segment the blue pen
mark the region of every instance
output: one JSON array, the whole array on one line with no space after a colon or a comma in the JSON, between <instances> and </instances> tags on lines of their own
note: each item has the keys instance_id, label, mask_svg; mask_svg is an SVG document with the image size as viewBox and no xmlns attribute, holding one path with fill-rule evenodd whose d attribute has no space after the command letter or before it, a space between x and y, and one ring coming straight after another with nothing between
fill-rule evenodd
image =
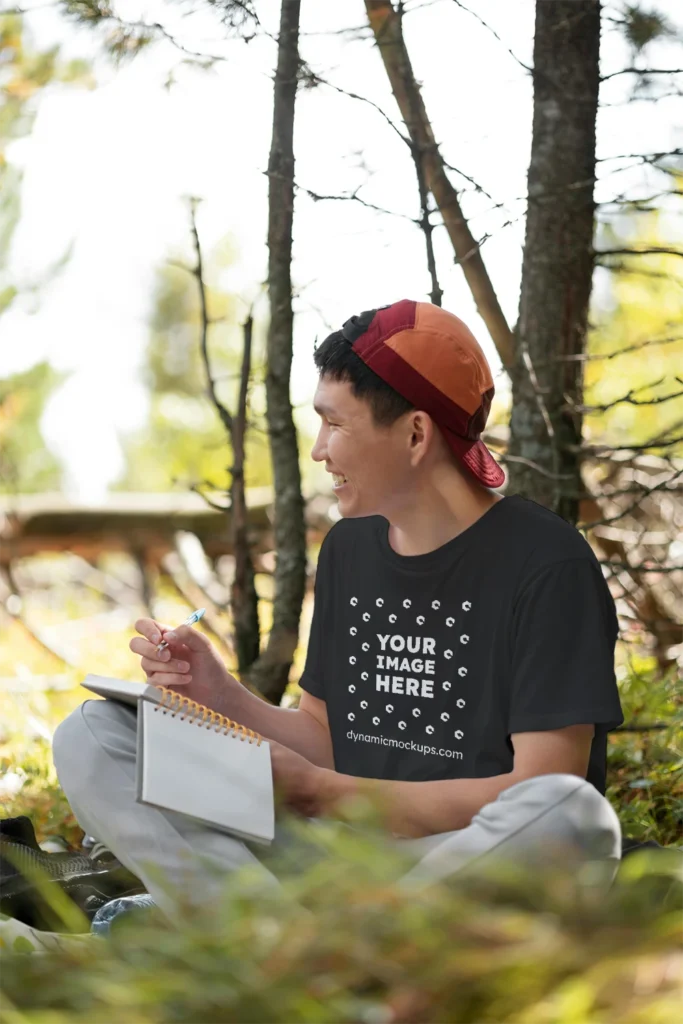
<instances>
[{"instance_id":1,"label":"blue pen","mask_svg":"<svg viewBox=\"0 0 683 1024\"><path fill-rule=\"evenodd\" d=\"M201 619L205 613L205 608L200 608L192 613L181 625L186 626L193 625ZM156 648L157 654L169 646L164 640Z\"/></svg>"}]
</instances>

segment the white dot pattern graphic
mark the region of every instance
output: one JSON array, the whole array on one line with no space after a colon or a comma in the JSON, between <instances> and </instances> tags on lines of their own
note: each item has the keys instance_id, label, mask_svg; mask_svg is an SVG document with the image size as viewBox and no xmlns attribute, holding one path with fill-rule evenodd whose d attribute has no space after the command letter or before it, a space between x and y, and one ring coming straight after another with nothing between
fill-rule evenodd
<instances>
[{"instance_id":1,"label":"white dot pattern graphic","mask_svg":"<svg viewBox=\"0 0 683 1024\"><path fill-rule=\"evenodd\" d=\"M356 621L349 627L349 665L360 669L361 697L354 710L348 711L348 721L354 723L360 718L366 730L384 726L384 730L405 732L411 720L417 727L418 720L425 719L422 723L423 734L439 742L435 733L440 733L445 747L444 727L456 712L462 712L467 704L465 697L457 693L468 673L467 665L457 667L456 693L451 696L453 682L446 678L439 684L429 679L455 657L452 647L435 648L435 639L423 639L421 631L426 625L425 636L437 637L445 622L446 629L464 625L464 615L472 610L472 601L464 600L454 606L450 600L432 599L426 605L411 598L359 597L355 595L349 598L349 606L355 610ZM393 632L382 625L381 616L375 625L369 608L386 610L384 622L397 629ZM455 636L463 648L470 643L471 633L456 631ZM379 708L376 700L387 696L387 690L396 695L399 704L384 702ZM452 734L456 740L464 739L465 731L459 727ZM350 683L347 690L355 699L358 689L356 683ZM422 701L418 707L414 702L415 696ZM406 698L411 696L411 706L406 706ZM440 693L439 701L431 702ZM377 689L373 689L377 674Z\"/></svg>"}]
</instances>

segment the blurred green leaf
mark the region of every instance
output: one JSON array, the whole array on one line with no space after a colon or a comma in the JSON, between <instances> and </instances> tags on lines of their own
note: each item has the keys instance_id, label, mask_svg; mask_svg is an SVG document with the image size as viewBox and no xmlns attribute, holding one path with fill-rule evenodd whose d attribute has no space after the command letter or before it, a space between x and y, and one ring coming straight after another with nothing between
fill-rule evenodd
<instances>
[{"instance_id":1,"label":"blurred green leaf","mask_svg":"<svg viewBox=\"0 0 683 1024\"><path fill-rule=\"evenodd\" d=\"M214 906L184 910L176 928L154 915L132 915L112 931L110 938L56 954L15 958L1 980L14 1017L0 1014L3 1024L19 1020L33 1024L117 1024L129 1020L139 1024L223 1024L373 1022L443 1021L488 1024L559 1024L613 1020L629 1024L671 1020L679 994L676 971L681 930L678 907L683 889L679 864L668 857L632 856L609 893L587 892L572 873L495 868L414 893L395 884L405 865L382 841L332 828L320 834L322 861L296 874L273 865L283 884L280 898L264 891L248 869L233 877Z\"/></svg>"},{"instance_id":2,"label":"blurred green leaf","mask_svg":"<svg viewBox=\"0 0 683 1024\"><path fill-rule=\"evenodd\" d=\"M26 371L15 374L0 381L0 493L36 493L59 489L62 472L60 462L46 447L41 428L41 418L47 401L67 375L57 373L51 366L43 362Z\"/></svg>"},{"instance_id":3,"label":"blurred green leaf","mask_svg":"<svg viewBox=\"0 0 683 1024\"><path fill-rule=\"evenodd\" d=\"M678 34L674 24L661 12L652 7L648 9L640 5L627 4L624 9L622 23L626 38L635 53L640 54L650 43L664 39L676 38Z\"/></svg>"}]
</instances>

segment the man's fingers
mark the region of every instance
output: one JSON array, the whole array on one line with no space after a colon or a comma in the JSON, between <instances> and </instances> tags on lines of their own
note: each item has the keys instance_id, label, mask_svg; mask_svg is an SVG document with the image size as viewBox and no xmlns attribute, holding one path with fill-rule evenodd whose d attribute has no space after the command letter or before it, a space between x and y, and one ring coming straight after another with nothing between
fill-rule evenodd
<instances>
[{"instance_id":1,"label":"man's fingers","mask_svg":"<svg viewBox=\"0 0 683 1024\"><path fill-rule=\"evenodd\" d=\"M163 636L163 640L169 643L175 652L178 641L186 646L191 651L204 653L211 649L211 643L207 637L190 626L178 626L169 631L164 631Z\"/></svg>"},{"instance_id":2,"label":"man's fingers","mask_svg":"<svg viewBox=\"0 0 683 1024\"><path fill-rule=\"evenodd\" d=\"M182 675L171 673L156 672L148 675L148 682L154 685L163 686L167 688L180 690L187 686L192 680L192 677L188 675Z\"/></svg>"},{"instance_id":3,"label":"man's fingers","mask_svg":"<svg viewBox=\"0 0 683 1024\"><path fill-rule=\"evenodd\" d=\"M186 645L177 642L157 654L157 646L142 637L133 637L129 643L129 647L131 651L144 657L156 659L159 661L168 661L173 657L188 657L190 652Z\"/></svg>"},{"instance_id":4,"label":"man's fingers","mask_svg":"<svg viewBox=\"0 0 683 1024\"><path fill-rule=\"evenodd\" d=\"M170 661L173 656L173 652L168 649L165 649L157 653L157 649L155 645L140 637L131 639L129 645L130 649L135 653L145 658L154 660L158 663Z\"/></svg>"},{"instance_id":5,"label":"man's fingers","mask_svg":"<svg viewBox=\"0 0 683 1024\"><path fill-rule=\"evenodd\" d=\"M172 627L162 624L150 618L141 618L136 621L135 626L136 631L145 637L153 644L158 644L161 640L161 633L173 628Z\"/></svg>"},{"instance_id":6,"label":"man's fingers","mask_svg":"<svg viewBox=\"0 0 683 1024\"><path fill-rule=\"evenodd\" d=\"M156 650L156 646L147 640L140 637L133 637L129 643L130 650L139 655L146 657L151 657Z\"/></svg>"},{"instance_id":7,"label":"man's fingers","mask_svg":"<svg viewBox=\"0 0 683 1024\"><path fill-rule=\"evenodd\" d=\"M171 659L165 663L153 658L143 657L141 660L141 667L148 675L156 672L185 674L190 672L190 663L181 660Z\"/></svg>"}]
</instances>

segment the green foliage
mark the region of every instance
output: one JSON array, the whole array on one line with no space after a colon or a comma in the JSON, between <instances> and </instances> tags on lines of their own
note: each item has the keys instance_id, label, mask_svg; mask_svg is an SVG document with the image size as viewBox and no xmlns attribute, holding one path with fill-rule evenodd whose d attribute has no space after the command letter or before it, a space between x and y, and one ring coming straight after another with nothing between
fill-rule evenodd
<instances>
[{"instance_id":1,"label":"green foliage","mask_svg":"<svg viewBox=\"0 0 683 1024\"><path fill-rule=\"evenodd\" d=\"M647 405L648 400L678 394L682 388L677 380L683 360L683 261L677 255L651 254L621 257L610 277L610 293L607 301L595 302L592 316L594 327L589 336L588 354L584 382L587 405L608 405L632 392L633 402L623 402L603 412L589 413L585 420L585 440L616 445L640 445L677 436L683 419L683 397ZM631 212L618 222L602 228L598 249L672 247L677 240L666 237L662 215L656 212L642 214ZM667 449L672 455L683 452L683 445Z\"/></svg>"},{"instance_id":2,"label":"green foliage","mask_svg":"<svg viewBox=\"0 0 683 1024\"><path fill-rule=\"evenodd\" d=\"M116 65L132 59L147 49L152 43L168 36L160 23L147 23L142 20L126 20L118 16L112 5L103 0L58 0L59 6L66 17L79 23L87 25L100 33L104 50ZM203 63L191 59L191 63Z\"/></svg>"},{"instance_id":3,"label":"green foliage","mask_svg":"<svg viewBox=\"0 0 683 1024\"><path fill-rule=\"evenodd\" d=\"M95 23L103 19L107 19L113 16L113 10L110 4L105 0L61 0L61 6L65 14L71 16L80 21L88 23Z\"/></svg>"},{"instance_id":4,"label":"green foliage","mask_svg":"<svg viewBox=\"0 0 683 1024\"><path fill-rule=\"evenodd\" d=\"M36 101L42 91L54 82L65 81L87 84L91 82L89 70L82 62L61 63L58 58L58 46L42 51L35 51L26 36L22 17L16 14L0 14L0 313L8 306L14 296L14 290L5 269L11 238L19 216L19 202L20 174L7 159L7 147L9 143L30 133L37 111Z\"/></svg>"},{"instance_id":5,"label":"green foliage","mask_svg":"<svg viewBox=\"0 0 683 1024\"><path fill-rule=\"evenodd\" d=\"M639 732L614 733L610 738L608 753L608 797L618 812L624 835L643 841L653 839L663 845L681 845L683 838L683 701L678 674L675 670L662 678L654 669L633 671L620 684L620 694L626 723L633 725L663 724L665 728Z\"/></svg>"},{"instance_id":6,"label":"green foliage","mask_svg":"<svg viewBox=\"0 0 683 1024\"><path fill-rule=\"evenodd\" d=\"M198 283L191 273L175 265L166 265L158 271L144 377L151 394L150 420L141 431L124 439L127 468L116 488L126 490L167 491L178 485L185 487L211 485L211 489L229 488L232 458L229 439L208 392L208 381L200 347L201 325ZM242 330L238 317L236 301L225 293L220 280L231 259L230 248L224 243L208 258L205 270L209 321L208 348L210 367L220 400L232 414L235 410L242 348ZM247 433L246 472L247 486L261 486L270 482L270 461L264 434L255 427L256 409L263 405L263 387L257 383L252 389L251 429ZM253 379L262 378L262 370L256 357L253 364Z\"/></svg>"},{"instance_id":7,"label":"green foliage","mask_svg":"<svg viewBox=\"0 0 683 1024\"><path fill-rule=\"evenodd\" d=\"M64 378L46 363L40 363L28 370L0 380L0 493L35 493L59 489L62 476L61 465L54 455L47 449L41 432L40 419L47 400Z\"/></svg>"},{"instance_id":8,"label":"green foliage","mask_svg":"<svg viewBox=\"0 0 683 1024\"><path fill-rule=\"evenodd\" d=\"M625 36L635 56L641 54L646 47L653 42L676 38L677 34L675 26L659 11L653 9L647 10L637 5L627 4L624 10L622 24Z\"/></svg>"},{"instance_id":9,"label":"green foliage","mask_svg":"<svg viewBox=\"0 0 683 1024\"><path fill-rule=\"evenodd\" d=\"M92 87L94 82L89 65L81 60L61 61L59 55L59 46L39 52L33 48L20 15L0 15L0 314L8 306L15 294L15 290L5 270L11 239L19 219L21 175L7 158L7 148L11 142L30 133L36 115L38 98L47 88L61 83Z\"/></svg>"},{"instance_id":10,"label":"green foliage","mask_svg":"<svg viewBox=\"0 0 683 1024\"><path fill-rule=\"evenodd\" d=\"M150 45L154 40L154 34L142 27L135 26L115 25L107 35L106 46L111 57L118 63L136 56Z\"/></svg>"},{"instance_id":11,"label":"green foliage","mask_svg":"<svg viewBox=\"0 0 683 1024\"><path fill-rule=\"evenodd\" d=\"M52 761L51 747L44 739L31 744L20 759L20 770L25 779L19 796L0 799L0 817L12 817L22 814L30 817L40 841L52 835L61 835L74 845L80 845L83 834L58 782ZM15 747L13 756L0 756L0 777L17 768Z\"/></svg>"},{"instance_id":12,"label":"green foliage","mask_svg":"<svg viewBox=\"0 0 683 1024\"><path fill-rule=\"evenodd\" d=\"M265 890L248 870L230 881L222 900L200 910L185 909L175 927L156 916L121 921L107 941L97 939L62 954L7 957L3 974L2 1024L154 1024L176 1022L211 1024L274 1022L398 1022L418 1021L547 1024L619 1021L623 1024L673 1024L680 1006L675 971L683 885L670 854L629 863L607 896L599 897L567 873L494 871L414 893L395 884L406 865L382 844L353 832L330 830L317 838L323 858L300 873L276 868L284 883L281 897Z\"/></svg>"},{"instance_id":13,"label":"green foliage","mask_svg":"<svg viewBox=\"0 0 683 1024\"><path fill-rule=\"evenodd\" d=\"M61 83L92 87L93 80L89 66L81 60L61 61L58 46L42 51L34 50L20 15L0 15L0 316L11 306L20 291L10 272L8 258L13 236L20 217L21 173L8 157L8 147L14 141L30 133L37 110L38 98L49 88ZM40 428L40 419L45 403L61 379L48 365L41 364L0 382L0 491L35 492L57 488L61 480L61 470L55 457L46 450ZM45 280L54 277L68 257L68 253L43 275Z\"/></svg>"}]
</instances>

